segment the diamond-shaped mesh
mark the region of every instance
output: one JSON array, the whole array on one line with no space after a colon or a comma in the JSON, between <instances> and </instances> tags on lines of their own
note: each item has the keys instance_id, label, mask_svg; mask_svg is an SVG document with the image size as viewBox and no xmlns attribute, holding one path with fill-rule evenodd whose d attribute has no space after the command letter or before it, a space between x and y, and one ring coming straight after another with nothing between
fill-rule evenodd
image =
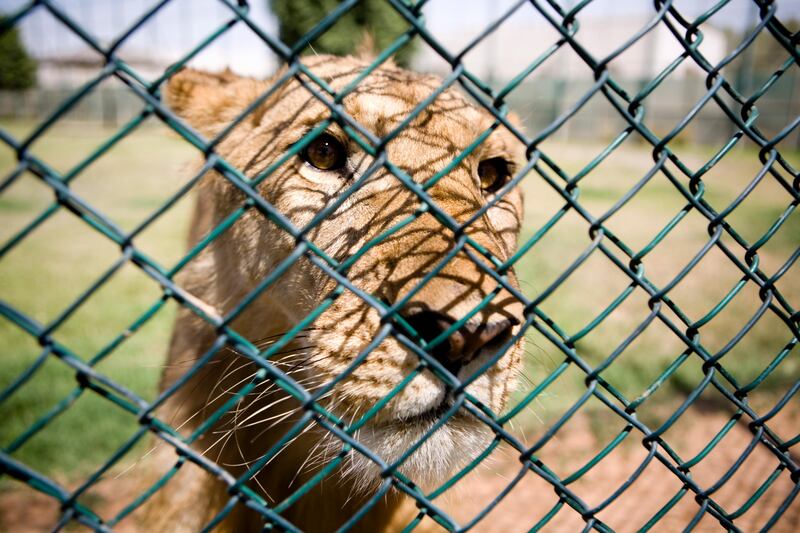
<instances>
[{"instance_id":1,"label":"diamond-shaped mesh","mask_svg":"<svg viewBox=\"0 0 800 533\"><path fill-rule=\"evenodd\" d=\"M654 0L649 23L630 32L630 38L602 58L581 44L580 14L592 1L565 3L533 0L516 2L459 51L448 51L425 25L422 0L386 0L409 24L409 29L371 63L364 77L414 38L430 47L452 68L439 89L408 115L406 126L445 88L459 86L525 145L527 162L500 196L516 185L538 187L555 200L552 214L531 197L526 201L548 215L525 229L518 251L505 262L491 257L402 170L383 151L393 134L380 138L349 116L341 102L358 84L337 93L300 61L299 54L359 1L344 0L298 43L284 43L251 19L247 1L218 0L228 19L155 79L149 79L119 56L120 47L171 3L157 2L106 46L53 1L32 1L2 21L0 33L13 28L33 12L47 12L105 60L96 76L67 97L29 133L18 135L0 128L0 142L16 155L16 167L1 180L0 193L7 193L21 180L38 180L52 196L35 217L14 228L0 245L0 260L22 247L47 223L69 217L71 231L90 232L116 250L104 261L90 255L61 269L83 269L94 260L92 280L55 316L38 316L36 306L0 299L5 330L39 348L39 355L0 390L0 404L10 404L23 388L45 387L55 372L67 371L76 378L70 390L5 443L0 454L1 472L58 502L60 528L74 520L96 530L111 530L161 489L186 464L206 470L228 487L229 501L206 527L211 530L241 505L260 513L266 527L298 529L281 514L353 453L363 455L380 467L383 484L342 529L352 528L391 489L416 499L419 515L406 529L432 519L447 531L490 527L504 501L525 479L538 478L556 495L552 507L515 519L536 531L569 514L587 529L656 529L673 509L690 500L697 504L683 528L712 524L738 531L737 520L780 484L777 503L764 512L758 525L768 531L796 505L800 476L797 458L797 393L800 388L796 346L800 337L796 262L800 254L795 209L800 201L800 176L790 161L797 151L787 146L800 120L788 114L782 128L763 128L757 104L784 76L796 75L800 38L777 18L778 1L751 0L759 19L732 52L721 60L703 55L703 25L729 2L722 0L693 20L672 0ZM435 491L425 492L398 470L403 459L390 465L354 438L354 433L409 382L413 373L377 406L350 424L328 411L319 399L365 359L370 348L391 335L406 343L425 365L444 377L423 343L412 342L394 309L349 282L346 271L359 254L343 261L327 256L307 235L331 210L318 213L306 228L297 228L255 189L276 167L250 178L214 150L233 126L209 140L187 126L160 100L162 86L189 61L234 27L246 27L289 68L279 80L238 117L237 124L287 80L294 78L331 110L329 119L307 134L307 141L335 122L370 156L416 194L421 212L430 212L459 238L457 246L525 306L525 320L520 334L549 347L550 367L501 414L494 413L455 383L455 405L442 415L442 423L461 409L482 420L496 437L488 449ZM265 350L236 332L235 319L258 295L250 294L227 316L216 315L179 285L174 277L240 216L254 209L296 240L295 252L258 284L257 294L280 282L282 271L303 256L336 282L336 289L318 308ZM272 448L237 478L194 445L234 404L267 379L303 404L304 412L283 440L296 436L311 420L343 443L342 453L283 502L268 502L249 482L281 449ZM83 173L148 121L161 122L204 155L205 165L142 220L125 225L77 191ZM340 377L319 390L307 390L270 359L313 322L341 291L353 291L380 312L386 325ZM177 305L188 309L215 331L216 341L175 383L152 399L103 366L154 317ZM124 415L131 436L78 484L69 484L33 467L22 453L45 430L87 399L101 402L100 416ZM210 169L220 173L242 197L242 206L172 266L139 247L140 237L178 205ZM140 102L143 110L65 171L63 161L48 160L31 147L105 80L117 80ZM222 349L232 349L257 365L258 371L188 435L155 415L158 408ZM523 9L532 9L557 32L557 40L506 85L488 84L464 65L469 52ZM574 55L592 73L593 83L543 128L525 133L508 119L509 102L554 54ZM59 330L84 319L81 310L113 280L130 271L151 281L158 294L118 331L96 333L103 342L88 352L60 341ZM84 496L149 437L176 450L175 466L112 516L102 516ZM621 125L604 148L576 171L561 163L548 144L562 128L579 121L583 109L600 101ZM486 505L461 522L447 512L440 496L472 472L499 446L512 451L514 470ZM614 77L613 61L654 31L667 31L682 50L664 70L632 90ZM686 63L699 68L703 93L666 132L648 125L648 111L670 95L658 91ZM547 285L519 292L505 274L534 257L556 232L581 243L580 254L562 259ZM673 481L668 497L629 523L607 523L602 512L623 498L657 466ZM606 203L593 201L604 186L594 180L606 161L636 142L651 157L646 170ZM680 139L702 112L722 113L731 135L701 163L682 159ZM573 484L632 441L645 450L620 484L604 486L602 497L588 500ZM664 202L675 202L674 215L655 224L650 240L635 243L628 240L624 215L648 187L658 187ZM615 430L611 438L585 441L583 466L564 473L559 457L576 451L558 436L588 408ZM687 455L679 442L684 414L710 401L722 404L726 419L711 439ZM771 40L781 52L772 75L762 80L729 80L725 67L742 58L757 38ZM745 142L756 146L744 155L761 168L732 199L715 193L715 170ZM534 439L523 440L510 422L549 395L563 395L564 404ZM695 474L709 456L730 445L727 436L736 428L745 428L750 438L712 482L700 482ZM701 301L674 296L703 267L733 281L711 299L695 286ZM722 340L703 333L737 301L748 301L752 311ZM780 206L768 220L736 216L761 187L769 187L770 200ZM762 479L739 490L736 473L756 452L770 458ZM621 316L632 301L647 311L624 322L621 335L602 335L585 351L583 343ZM33 302L45 286L20 278L3 279ZM702 245L688 249L678 235L686 227L703 227L708 234ZM600 304L584 293L591 278L610 289ZM763 250L780 237L789 253L764 261ZM770 344L751 340L758 334L780 342L775 353L756 353ZM728 486L738 494L734 507L716 498ZM678 269L660 268L668 254L682 257ZM772 427L773 421L789 417L790 433ZM647 412L664 393L677 400ZM569 378L580 388L572 397L563 386ZM646 356L660 347L671 355L666 359ZM69 425L59 425L60 439L71 439ZM767 389L770 404L750 401ZM306 145L301 140L286 155L293 158ZM455 163L442 169L429 183L447 174ZM745 373L741 359L758 362ZM743 345L746 354L730 358Z\"/></svg>"}]
</instances>

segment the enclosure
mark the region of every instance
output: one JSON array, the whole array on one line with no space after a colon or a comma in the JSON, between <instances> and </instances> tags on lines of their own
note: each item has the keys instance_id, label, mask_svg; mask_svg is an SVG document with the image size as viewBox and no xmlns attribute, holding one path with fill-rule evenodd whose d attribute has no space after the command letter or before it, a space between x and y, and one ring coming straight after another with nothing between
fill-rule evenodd
<instances>
[{"instance_id":1,"label":"enclosure","mask_svg":"<svg viewBox=\"0 0 800 533\"><path fill-rule=\"evenodd\" d=\"M39 52L39 88L0 93L0 386L0 528L11 531L81 529L136 531L140 510L182 469L205 469L227 485L230 499L205 530L212 530L239 505L259 512L267 528L295 530L282 514L351 454L362 454L381 468L382 484L363 512L393 490L413 498L419 513L404 529L497 531L797 530L800 526L799 430L800 248L800 96L795 88L800 57L800 8L789 0L623 1L641 17L597 18L613 1L524 0L461 4L448 0L385 0L404 29L376 54L357 81L404 50L417 50L411 67L440 74L442 84L404 119L405 128L447 88L456 88L524 145L527 162L490 203L520 186L525 196L525 215L517 252L502 261L465 236L465 228L444 214L426 191L483 141L480 137L422 187L384 154L393 134L381 138L353 119L341 104L357 83L337 93L302 60L360 1L333 2L297 42L284 42L254 0L207 0L202 7L177 0L138 2L120 17L90 16L79 1L1 2L0 34L21 30L26 43L56 35L54 48L82 50L53 70L54 59ZM482 271L524 305L525 366L520 385L504 412L493 412L446 374L431 354L441 339L427 342L389 306L354 286L347 271L365 249L339 261L327 255L306 236L330 211L322 209L306 228L296 227L256 189L271 174L248 175L215 151L229 129L213 139L199 134L162 101L170 77L216 53L226 62L243 44L289 70L233 122L243 121L280 86L293 78L330 109L328 124L336 124L417 196L419 214L431 212ZM442 423L459 411L481 420L495 437L467 466L430 492L357 441L357 430L380 410L380 404L354 421L343 420L272 360L345 291L356 294L382 314L383 334L415 344L420 369L429 369L455 391L455 405L442 415ZM322 305L266 349L237 332L229 316L215 316L178 283L180 272L237 219L233 218L185 248L197 183L210 168L224 176L244 197L236 218L254 210L297 240L293 261L306 257L337 284ZM251 479L279 450L270 450L238 478L193 443L221 416L265 380L302 402L302 418L287 438L311 424L345 444L312 481L281 502L261 497ZM216 331L215 351L230 346L261 369L190 435L155 414L175 389L157 387L178 308L188 309ZM158 40L172 55L167 65L145 58L139 44L171 30L191 8L208 10L181 41ZM155 444L175 449L174 465L145 487L139 481ZM280 268L262 279L256 293L282 281ZM213 353L186 368L187 380ZM520 291L508 282L511 270L520 279ZM358 527L358 514L342 528ZM188 163L201 159L200 173ZM346 373L325 386L335 388Z\"/></svg>"}]
</instances>

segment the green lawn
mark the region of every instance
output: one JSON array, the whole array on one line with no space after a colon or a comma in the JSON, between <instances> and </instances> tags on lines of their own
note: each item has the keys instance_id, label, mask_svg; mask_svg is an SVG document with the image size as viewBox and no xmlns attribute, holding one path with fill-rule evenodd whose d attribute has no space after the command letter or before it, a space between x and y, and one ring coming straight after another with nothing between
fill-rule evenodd
<instances>
[{"instance_id":1,"label":"green lawn","mask_svg":"<svg viewBox=\"0 0 800 533\"><path fill-rule=\"evenodd\" d=\"M51 322L119 257L119 248L70 213L60 209L0 261L0 299L45 325ZM145 125L82 172L71 185L76 194L113 219L122 229L131 230L180 186L195 150L157 125ZM136 419L89 391L12 455L48 473L80 473L99 465L136 430ZM55 331L55 338L85 360L90 360L161 297L157 285L132 265L120 271ZM629 280L607 259L597 252L543 303L542 309L569 335L579 331L622 291ZM147 398L153 398L176 308L170 303L98 365L100 371ZM0 446L6 447L76 388L75 374L66 364L51 357L29 383L0 405ZM588 225L571 211L519 262L518 269L524 292L533 298L543 290L589 245ZM685 349L666 327L656 320L602 375L631 400L643 392L656 376ZM635 251L641 249L686 203L660 174L606 225ZM648 169L653 159L644 147L625 144L582 182L580 201L596 217L615 203ZM740 275L721 252L714 248L694 271L669 294L694 321L704 315L734 286ZM654 283L663 287L707 241L706 221L692 212L644 261L646 275ZM748 381L760 372L790 339L788 329L769 312L722 361L739 380ZM111 131L69 122L54 128L30 148L59 172L67 172L110 136ZM580 355L591 365L599 364L648 314L647 297L638 289L604 322L575 345ZM52 203L53 193L28 173L0 196L0 242L5 242ZM769 176L729 218L749 241L757 240L789 203L789 196ZM134 242L163 266L172 266L183 252L191 199L180 202ZM585 391L582 373L572 366L519 416L521 427L539 433ZM732 200L760 168L754 150L742 148L727 157L706 176L708 200L719 209ZM757 292L749 283L716 318L701 328L701 342L711 350L720 350L758 308ZM7 386L39 356L39 344L9 322L0 318L0 339L3 361L0 367L0 388ZM694 357L643 408L641 417L655 424L702 378ZM564 201L533 173L525 182L527 215L523 238L528 239L560 208ZM772 274L798 246L800 218L796 213L760 252L762 269ZM529 334L527 377L537 384L561 363L564 356L539 333ZM551 143L543 147L568 173L575 173L601 149L602 145ZM798 353L791 353L757 392L754 401L767 405L799 375ZM800 303L796 267L777 285L796 309ZM695 169L713 154L709 149L678 148L679 155ZM4 177L17 165L15 155L3 146L0 150L0 172ZM27 124L0 123L3 129L20 136L31 129ZM608 411L595 400L586 407L599 413Z\"/></svg>"},{"instance_id":2,"label":"green lawn","mask_svg":"<svg viewBox=\"0 0 800 533\"><path fill-rule=\"evenodd\" d=\"M118 259L120 248L63 208L48 219L0 261L0 291L2 300L44 324L50 323ZM122 229L131 230L178 188L185 175L183 168L194 152L186 143L156 126L147 125L119 143L71 182L75 193L113 219ZM78 398L73 406L20 448L14 456L45 471L75 472L98 464L98 460L109 456L135 429L135 418L89 391ZM92 358L161 298L161 292L155 283L135 267L128 264L57 329L54 337L85 361ZM148 399L153 397L173 322L175 304L168 304L138 331L98 364L97 369ZM0 407L0 441L4 448L76 387L75 373L63 362L50 357L38 374ZM84 158L112 132L73 123L57 127L32 146L32 152L60 172L65 172ZM4 243L53 202L53 194L31 174L26 174L5 192L0 203L0 238ZM134 243L163 265L171 267L183 252L191 200L180 201ZM39 356L40 348L37 342L6 320L0 320L3 360L0 370L0 388L7 385ZM11 150L0 151L0 170L5 176L16 164ZM3 128L19 136L29 129L24 124L2 124Z\"/></svg>"},{"instance_id":3,"label":"green lawn","mask_svg":"<svg viewBox=\"0 0 800 533\"><path fill-rule=\"evenodd\" d=\"M576 335L621 294L631 280L598 249L540 307L568 335ZM657 318L601 375L630 401L640 396L687 346ZM636 253L643 249L687 203L663 174L657 174L621 210L607 220L604 225ZM532 298L544 290L590 245L589 224L573 212L568 212L548 234L522 258L517 267L526 294ZM654 163L648 148L628 141L582 180L579 201L592 216L600 217L648 172ZM670 299L694 322L707 315L734 287L743 275L718 247L713 247L686 277L669 292ZM643 260L644 275L659 288L667 286L709 240L708 220L692 210ZM769 310L721 362L742 386L756 378L793 337L788 327ZM590 365L600 365L650 313L646 292L638 288L597 327L574 344L579 355ZM790 205L791 197L769 174L726 219L750 243L756 242ZM738 145L703 177L706 188L704 198L719 212L729 205L762 168L755 148ZM572 366L521 415L522 425L539 434L585 392L584 373ZM760 302L755 284L749 283L712 319L700 327L700 341L712 354L723 348L758 310ZM661 424L703 379L701 361L694 355L637 411L639 418L654 427ZM523 243L559 210L565 201L542 180L531 174L525 183L526 215ZM774 274L800 245L800 213L795 211L759 252L761 270ZM763 414L775 403L776 394L786 392L800 373L800 362L796 347L748 399ZM563 353L538 333L530 334L528 376L533 383L542 382L564 359ZM547 142L542 149L567 173L574 176L605 146ZM676 146L673 150L692 171L700 168L714 155L715 148ZM800 303L797 263L776 285L796 311ZM619 430L622 426L609 409L593 398L586 407L595 414L590 420L600 425L608 423ZM727 403L723 396L709 388L701 397L703 404L719 407ZM723 240L743 263L744 251L727 236ZM606 238L605 243L624 264L628 263L624 254ZM664 314L676 324L682 325L673 312L664 307ZM784 151L796 165L798 151ZM685 186L689 180L674 172ZM791 183L784 171L780 174Z\"/></svg>"}]
</instances>

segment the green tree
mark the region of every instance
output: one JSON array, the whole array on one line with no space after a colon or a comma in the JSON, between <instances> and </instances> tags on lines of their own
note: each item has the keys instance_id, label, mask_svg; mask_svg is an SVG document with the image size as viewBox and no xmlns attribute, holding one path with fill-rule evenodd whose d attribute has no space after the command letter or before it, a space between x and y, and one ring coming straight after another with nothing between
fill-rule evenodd
<instances>
[{"instance_id":1,"label":"green tree","mask_svg":"<svg viewBox=\"0 0 800 533\"><path fill-rule=\"evenodd\" d=\"M395 39L409 28L407 21L385 0L361 0L358 4L348 11L326 32L310 43L313 49L306 48L305 53L329 53L337 55L348 55L356 52L367 34L372 38L376 51L380 51L392 43ZM339 4L341 0L267 0L279 22L280 38L291 46L299 40ZM414 50L413 42L400 49L395 56L396 63L407 67Z\"/></svg>"},{"instance_id":2,"label":"green tree","mask_svg":"<svg viewBox=\"0 0 800 533\"><path fill-rule=\"evenodd\" d=\"M29 56L20 39L17 28L11 28L0 35L0 89L20 90L32 87L36 84L36 62Z\"/></svg>"}]
</instances>

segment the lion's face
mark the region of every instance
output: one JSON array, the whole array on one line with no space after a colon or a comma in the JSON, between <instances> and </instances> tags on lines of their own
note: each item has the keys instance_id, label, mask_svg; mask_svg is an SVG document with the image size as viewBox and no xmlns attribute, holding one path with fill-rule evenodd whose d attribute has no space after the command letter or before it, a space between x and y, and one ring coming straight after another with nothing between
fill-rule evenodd
<instances>
[{"instance_id":1,"label":"lion's face","mask_svg":"<svg viewBox=\"0 0 800 533\"><path fill-rule=\"evenodd\" d=\"M293 375L313 392L344 372L351 372L322 400L327 407L350 423L357 420L390 393L395 395L356 433L356 438L391 464L420 439L458 397L396 333L413 336L397 324L391 334L374 303L385 308L397 307L403 320L429 342L460 320L464 325L432 350L434 358L457 379L470 382L465 392L496 413L502 410L513 386L522 351L521 340L515 341L522 321L522 305L474 260L492 268L484 252L503 262L513 254L520 225L522 204L520 192L512 189L491 208L485 206L524 163L524 146L501 126L486 137L469 156L461 153L490 129L494 119L451 89L443 91L416 117L403 126L410 112L440 88L441 80L386 65L370 74L341 102L345 112L378 138L392 137L385 145L385 160L425 189L436 208L427 207L413 191L363 148L334 121L294 156L285 155L331 116L331 111L295 79L271 96L225 138L216 150L250 178L278 165L258 186L259 194L314 243L305 254L296 257L297 240L253 207L213 244L214 291L201 291L205 300L225 314L273 271L287 269L233 324L236 329L256 340L279 333L320 309L304 340L311 355L302 360L302 373ZM185 70L171 81L167 94L171 107L211 138L269 87L270 83ZM485 425L462 408L403 463L400 470L421 484L435 483L473 457L491 440ZM307 61L311 70L337 92L345 88L367 65L357 59L320 56ZM205 181L201 193L215 223L243 205L244 195L224 179L214 174ZM363 476L377 469L356 454L351 468ZM358 291L342 289L321 264L349 279ZM459 233L447 228L440 219L459 226L469 222ZM450 165L450 170L432 185L426 182ZM512 271L504 274L510 286L518 287ZM503 357L497 351L510 345Z\"/></svg>"}]
</instances>

